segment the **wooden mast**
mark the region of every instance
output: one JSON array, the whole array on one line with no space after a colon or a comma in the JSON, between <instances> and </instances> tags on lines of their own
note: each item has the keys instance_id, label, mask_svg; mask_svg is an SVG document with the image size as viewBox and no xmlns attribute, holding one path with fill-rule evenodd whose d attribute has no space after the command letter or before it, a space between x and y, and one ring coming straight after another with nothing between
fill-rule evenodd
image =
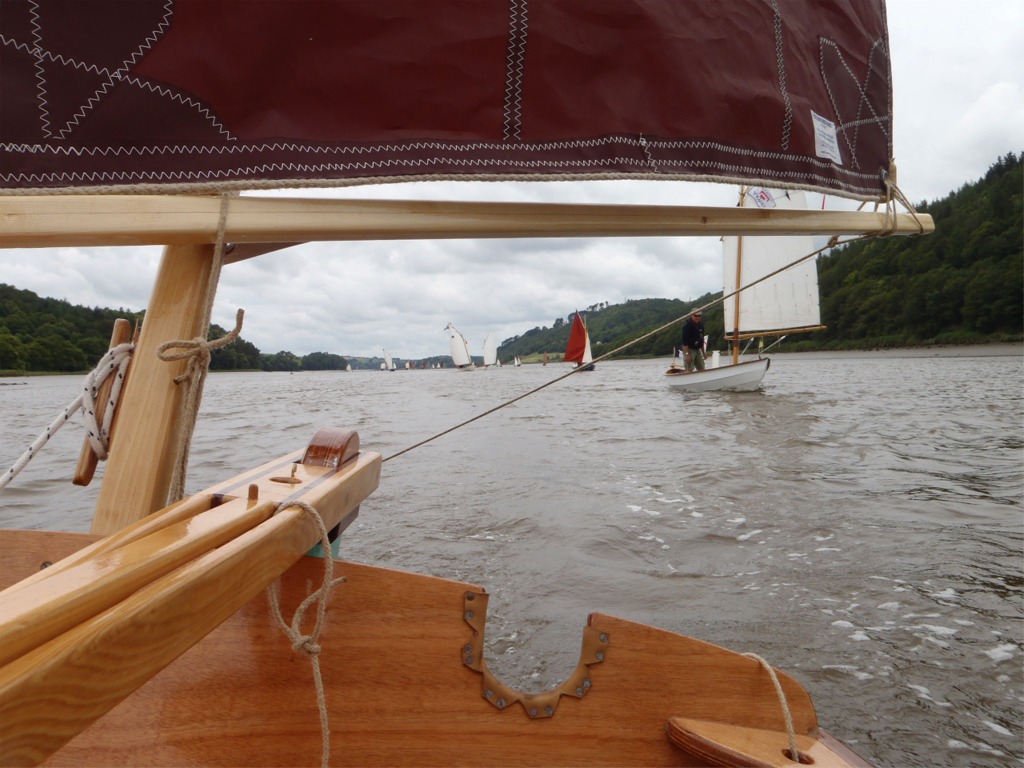
<instances>
[{"instance_id":1,"label":"wooden mast","mask_svg":"<svg viewBox=\"0 0 1024 768\"><path fill-rule=\"evenodd\" d=\"M205 312L209 291L215 291L215 286L208 286L214 251L213 244L167 246L164 252L132 362L130 381L123 391L119 407L116 440L112 443L92 525L92 533L112 533L166 506L174 466L174 454L182 421L182 408L188 383L176 384L173 379L186 370L187 361L164 362L157 357L157 348L166 341L206 337Z\"/></svg>"},{"instance_id":2,"label":"wooden mast","mask_svg":"<svg viewBox=\"0 0 1024 768\"><path fill-rule=\"evenodd\" d=\"M742 278L742 258L743 236L737 236L736 274L734 304L734 327L732 349L733 365L738 364L739 360L740 308L741 289L743 285ZM743 208L745 195L748 188L741 186L738 207Z\"/></svg>"}]
</instances>

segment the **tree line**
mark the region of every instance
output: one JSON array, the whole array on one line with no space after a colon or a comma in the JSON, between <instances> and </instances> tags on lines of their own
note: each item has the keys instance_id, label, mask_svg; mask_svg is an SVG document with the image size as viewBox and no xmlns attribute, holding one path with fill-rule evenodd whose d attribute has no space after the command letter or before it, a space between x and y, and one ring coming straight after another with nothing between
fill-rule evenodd
<instances>
[{"instance_id":1,"label":"tree line","mask_svg":"<svg viewBox=\"0 0 1024 768\"><path fill-rule=\"evenodd\" d=\"M960 188L941 200L916 204L916 210L932 215L936 231L926 237L902 236L865 240L839 247L818 258L821 317L825 330L787 336L784 348L791 351L862 349L1021 341L1024 334L1024 155L1010 153L998 159L981 179ZM595 357L722 297L720 292L706 294L694 300L644 299L617 305L598 305L580 313L586 318ZM527 357L545 352L561 354L567 342L571 315L554 319L552 327L538 327L502 342L499 355ZM681 341L681 331L678 326L631 345L621 357L667 356ZM703 320L713 348L725 348L723 310L719 303L703 313Z\"/></svg>"},{"instance_id":2,"label":"tree line","mask_svg":"<svg viewBox=\"0 0 1024 768\"><path fill-rule=\"evenodd\" d=\"M123 309L90 308L71 304L65 300L41 297L33 292L0 283L0 374L21 374L31 372L78 372L90 370L107 351L114 320L126 318L138 328L145 313ZM265 355L253 344L240 337L229 344L211 352L210 370L256 370L279 371L316 370L344 370L348 364L346 357L326 352L315 352L301 357L285 351ZM207 336L211 340L222 338L228 331L213 323Z\"/></svg>"},{"instance_id":3,"label":"tree line","mask_svg":"<svg viewBox=\"0 0 1024 768\"><path fill-rule=\"evenodd\" d=\"M916 209L933 217L936 231L925 237L892 237L861 241L834 249L817 260L824 330L787 337L785 349L800 351L1021 341L1024 332L1024 153L999 157L982 179L964 186L940 200L918 204ZM114 320L121 316L140 323L144 312L82 307L0 283L0 373L89 371L107 350ZM595 356L633 341L661 326L721 297L720 291L691 300L655 299L630 300L622 304L596 303L581 312L586 318ZM350 361L340 355L320 351L300 357L285 350L268 355L241 337L211 354L211 370L344 370ZM501 360L564 351L572 314L554 319L551 327L537 327L504 341L498 349ZM629 345L621 357L665 356L679 343L681 330L676 326ZM713 348L721 348L725 328L720 303L703 314ZM209 339L223 338L225 329L212 324Z\"/></svg>"}]
</instances>

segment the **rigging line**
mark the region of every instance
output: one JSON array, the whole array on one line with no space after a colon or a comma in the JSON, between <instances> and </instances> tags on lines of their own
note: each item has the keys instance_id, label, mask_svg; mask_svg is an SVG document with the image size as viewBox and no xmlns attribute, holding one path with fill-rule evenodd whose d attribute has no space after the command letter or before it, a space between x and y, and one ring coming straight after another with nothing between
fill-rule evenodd
<instances>
[{"instance_id":1,"label":"rigging line","mask_svg":"<svg viewBox=\"0 0 1024 768\"><path fill-rule=\"evenodd\" d=\"M739 288L691 311L686 314L625 343L616 348L593 359L592 364L600 362L631 347L636 344L686 321L694 314L717 306L726 300L750 288L806 261L839 244L846 244L877 236L874 234L864 234L852 238L841 243L835 238L830 239L826 245L801 257L778 269L746 284ZM579 366L535 388L491 408L481 413L405 448L383 459L382 464L389 461L470 424L503 408L528 397L583 370L584 366Z\"/></svg>"}]
</instances>

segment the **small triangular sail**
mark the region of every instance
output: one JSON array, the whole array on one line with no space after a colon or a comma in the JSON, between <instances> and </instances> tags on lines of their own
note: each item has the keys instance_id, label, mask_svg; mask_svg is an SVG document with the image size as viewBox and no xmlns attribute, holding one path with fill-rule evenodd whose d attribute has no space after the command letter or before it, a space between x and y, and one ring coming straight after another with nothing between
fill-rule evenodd
<instances>
[{"instance_id":1,"label":"small triangular sail","mask_svg":"<svg viewBox=\"0 0 1024 768\"><path fill-rule=\"evenodd\" d=\"M734 336L738 330L740 337L821 327L817 267L814 259L810 259L724 300L725 336ZM726 296L816 250L812 236L764 237L723 237L723 286ZM785 209L807 209L804 191L772 190L755 187L744 193L741 205Z\"/></svg>"}]
</instances>

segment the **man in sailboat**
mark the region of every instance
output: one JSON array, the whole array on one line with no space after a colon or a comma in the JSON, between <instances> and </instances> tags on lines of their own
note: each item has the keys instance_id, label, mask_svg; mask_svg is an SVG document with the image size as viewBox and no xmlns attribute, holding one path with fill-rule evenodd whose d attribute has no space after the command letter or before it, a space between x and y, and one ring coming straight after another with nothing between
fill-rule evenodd
<instances>
[{"instance_id":1,"label":"man in sailboat","mask_svg":"<svg viewBox=\"0 0 1024 768\"><path fill-rule=\"evenodd\" d=\"M698 310L685 323L683 327L682 340L686 370L691 371L696 370L701 371L705 370L704 358L705 328L701 318L701 314Z\"/></svg>"}]
</instances>

